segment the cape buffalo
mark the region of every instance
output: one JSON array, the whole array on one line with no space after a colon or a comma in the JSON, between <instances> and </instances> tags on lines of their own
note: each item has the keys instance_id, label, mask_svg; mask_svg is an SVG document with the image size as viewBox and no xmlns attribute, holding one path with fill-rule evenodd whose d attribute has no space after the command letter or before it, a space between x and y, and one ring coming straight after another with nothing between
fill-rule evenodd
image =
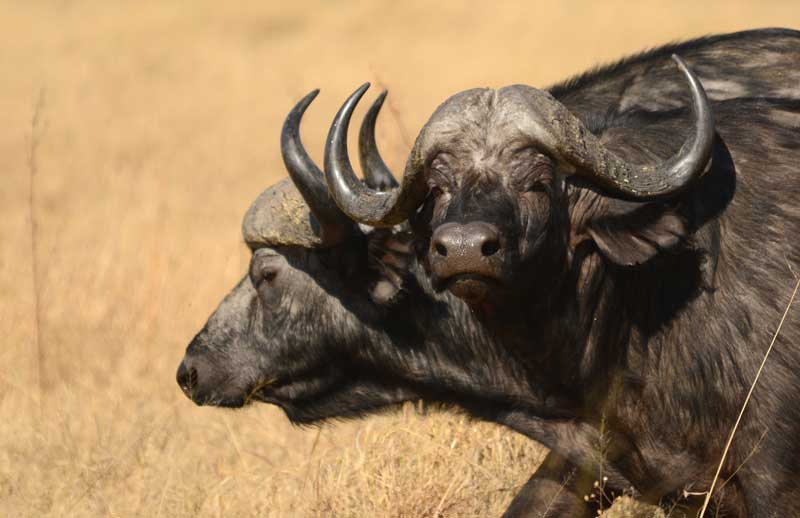
<instances>
[{"instance_id":1,"label":"cape buffalo","mask_svg":"<svg viewBox=\"0 0 800 518\"><path fill-rule=\"evenodd\" d=\"M363 230L342 215L326 192L323 175L306 154L298 135L299 119L317 92L312 92L295 107L286 121L282 135L282 153L294 184L286 179L262 193L247 212L242 227L244 238L253 253L248 274L238 283L191 342L177 372L177 382L186 395L198 404L237 407L259 400L280 406L294 423L313 423L330 418L359 416L414 399L460 408L478 418L503 424L557 449L525 487L523 512L575 506L577 517L592 509L581 499L590 486L565 483L562 455L596 478L603 468L594 454L601 448L600 437L593 428L559 421L562 402L546 397L538 379L482 329L465 304L449 294L435 294L408 245L408 236L404 230ZM370 186L391 185L395 180L379 174L367 177ZM620 485L629 484L613 469L606 472Z\"/></svg>"},{"instance_id":2,"label":"cape buffalo","mask_svg":"<svg viewBox=\"0 0 800 518\"><path fill-rule=\"evenodd\" d=\"M800 35L792 31L761 31L766 40L780 43L773 50L734 48L721 71L746 61L745 70L703 78L710 85L727 84L730 93L708 99L701 81L680 58L676 58L691 105L675 107L673 96L653 87L654 104L626 101L598 115L596 99L580 90L583 78L552 89L552 94L525 86L471 90L455 95L439 107L417 137L406 166L402 187L379 193L358 183L349 165L345 138L350 114L367 87L355 91L336 116L326 146L325 167L329 188L339 207L352 219L372 225L391 225L409 219L418 251L436 291L445 289L465 300L488 331L531 377L546 401L559 401L549 415L537 414L546 430L550 423L602 433L613 486L628 480L648 502L687 487L700 492L709 488L729 433L784 308L800 264L800 105L797 79ZM800 406L797 402L800 321L787 320L722 469L728 508L745 516L800 516L800 452L795 439L800 431ZM755 32L653 50L656 57L718 41L730 44L752 42ZM625 76L625 62L595 74L600 85ZM647 69L647 55L632 60L632 69Z\"/></svg>"}]
</instances>

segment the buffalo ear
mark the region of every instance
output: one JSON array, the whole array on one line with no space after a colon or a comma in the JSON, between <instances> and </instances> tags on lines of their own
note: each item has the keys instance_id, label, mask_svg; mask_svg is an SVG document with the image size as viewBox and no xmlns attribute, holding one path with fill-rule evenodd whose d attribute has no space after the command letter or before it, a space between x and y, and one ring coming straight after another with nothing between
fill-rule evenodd
<instances>
[{"instance_id":1,"label":"buffalo ear","mask_svg":"<svg viewBox=\"0 0 800 518\"><path fill-rule=\"evenodd\" d=\"M599 217L588 222L586 231L601 252L607 259L620 266L634 266L645 263L660 253L675 250L684 242L688 234L686 221L674 208L655 203L647 204L637 204L615 201L618 210L620 204L627 205L626 209L631 209L633 205L639 205L633 210Z\"/></svg>"},{"instance_id":2,"label":"buffalo ear","mask_svg":"<svg viewBox=\"0 0 800 518\"><path fill-rule=\"evenodd\" d=\"M660 253L674 251L684 243L689 235L689 225L684 215L685 209L677 199L661 201L632 201L609 197L579 180L573 184L584 187L575 199L573 216L580 215L581 222L579 232L593 240L600 251L609 261L621 266L637 266L650 260ZM609 128L602 132L601 140L606 147L627 160L637 163L660 162L675 153L674 143L668 139L663 139L663 132L658 129L638 128Z\"/></svg>"},{"instance_id":3,"label":"buffalo ear","mask_svg":"<svg viewBox=\"0 0 800 518\"><path fill-rule=\"evenodd\" d=\"M410 233L396 231L392 229L376 229L368 234L368 243L369 263L371 270L375 273L377 278L370 288L370 295L374 302L380 305L390 304L403 290L408 278L411 274L411 268L414 260L413 239Z\"/></svg>"}]
</instances>

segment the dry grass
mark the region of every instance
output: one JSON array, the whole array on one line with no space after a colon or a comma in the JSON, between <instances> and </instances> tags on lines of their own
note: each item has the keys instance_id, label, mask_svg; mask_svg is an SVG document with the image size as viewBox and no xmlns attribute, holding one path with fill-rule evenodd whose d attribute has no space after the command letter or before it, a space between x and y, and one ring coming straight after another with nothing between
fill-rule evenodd
<instances>
[{"instance_id":1,"label":"dry grass","mask_svg":"<svg viewBox=\"0 0 800 518\"><path fill-rule=\"evenodd\" d=\"M461 88L519 82L543 85L622 54L672 39L757 26L800 26L800 14L794 2L680 2L632 5L628 2L517 2L496 6L410 2L361 5L346 3L208 3L0 2L0 31L4 36L0 90L2 182L0 194L0 517L138 516L497 516L543 455L542 449L504 430L451 415L421 417L412 412L309 430L292 428L278 410L262 406L238 412L196 408L181 396L172 378L184 347L220 298L244 272L248 257L237 230L246 206L264 186L283 175L277 145L280 122L293 101L315 86L324 90L306 120L303 136L318 159L328 124L338 104L358 83L371 78L389 86L394 116L382 121L378 137L390 164L399 170L413 134L440 100ZM612 516L640 516L644 509L616 508ZM32 126L41 90L45 99Z\"/></svg>"}]
</instances>

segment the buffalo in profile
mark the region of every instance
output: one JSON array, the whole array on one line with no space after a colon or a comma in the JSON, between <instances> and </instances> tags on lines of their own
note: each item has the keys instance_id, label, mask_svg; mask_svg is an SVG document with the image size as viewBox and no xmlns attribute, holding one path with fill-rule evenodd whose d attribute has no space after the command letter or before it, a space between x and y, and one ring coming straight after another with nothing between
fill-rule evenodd
<instances>
[{"instance_id":1,"label":"buffalo in profile","mask_svg":"<svg viewBox=\"0 0 800 518\"><path fill-rule=\"evenodd\" d=\"M614 266L585 241L570 259L570 267L587 271L584 278L563 280L545 269L525 280L581 284L581 301L608 301L609 278L627 297L628 306L563 306L562 292L526 291L531 284L518 284L522 294L509 290L490 304L468 306L446 291L437 294L428 279L430 235L439 225L433 209L443 193L420 187L427 201L413 214L413 235L402 229L363 229L332 201L320 172L299 143L299 120L314 94L303 99L288 117L282 136L282 152L294 185L285 181L261 194L246 215L242 231L252 254L250 269L193 340L178 371L178 384L196 403L238 407L256 400L277 404L294 422L309 423L340 416L358 416L410 400L421 399L459 407L478 418L500 423L543 443L552 451L511 505L507 515L590 516L595 510L582 499L600 472L606 474L610 489L631 488L652 502L683 488L686 480L702 484L703 460L717 455L716 441L753 366L753 357L736 350L720 362L719 348L710 350L684 327L686 342L674 346L666 334L645 342L639 325L648 308L641 301L642 293L673 303L676 315L684 311L680 301L700 277L707 291L733 274L717 264L735 258L721 238L696 239L698 245L719 249L715 261L677 249L667 258L695 275L676 283L664 273L661 255L637 267ZM615 132L614 117L629 119L631 133L647 140L630 139L630 152L662 158L674 152L674 136L688 134L683 90L650 94L642 70L662 70L664 49L632 60L629 92L611 88L626 72L624 63L583 77L552 91L587 126L611 124L597 135ZM763 66L727 79L727 83L709 91L719 134L713 148L716 167L725 161L725 136L736 123L782 152L797 138L785 125L800 113L800 108L787 99L739 99L736 95L752 76L763 82L762 91L781 90ZM788 403L786 419L775 420L770 406L758 401L758 416L781 430L762 441L771 457L755 455L719 495L721 506L729 510L764 503L750 485L740 483L758 474L774 477L766 462L790 470L793 457L774 447L794 418L785 392L773 392L765 397L774 404ZM714 58L720 71L735 61L721 54L747 49L770 56L782 33L708 39L679 51L692 66L702 61L701 78L713 77ZM366 116L360 140L366 187L387 190L397 185L376 153L373 132L381 98ZM653 213L652 203L615 198L574 176L568 180L586 190L582 203L591 205L602 199L627 225ZM693 209L707 211L706 220L715 222L734 192L724 181L718 195L723 207L704 202ZM590 310L605 319L588 340L582 333ZM698 181L708 191L720 188L720 173L712 170ZM520 269L547 250L542 243L518 263ZM753 322L721 322L729 334ZM562 231L568 219L554 219L545 230ZM494 310L515 299L520 305L507 314ZM793 356L779 358L784 378ZM608 313L616 307L622 310L612 320L618 327L609 326ZM640 406L631 403L632 389L639 390ZM751 420L744 432L750 436L759 423ZM667 83L656 73L652 90ZM620 370L617 365L631 358L639 361ZM656 328L658 313L643 320ZM537 317L521 324L519 314ZM626 332L637 341L619 342ZM791 497L781 510L791 513ZM795 486L785 484L789 498Z\"/></svg>"},{"instance_id":2,"label":"buffalo in profile","mask_svg":"<svg viewBox=\"0 0 800 518\"><path fill-rule=\"evenodd\" d=\"M242 227L244 238L252 253L249 272L225 298L191 342L177 372L177 382L185 394L197 404L237 408L256 401L278 405L294 423L314 423L330 418L359 416L416 399L459 408L480 419L501 423L529 436L550 436L545 445L575 444L573 462L594 474L602 468L590 453L600 447L600 437L589 427L577 432L573 425L543 427L541 416L557 416L559 402L543 398L537 384L508 351L498 345L462 303L450 294L434 294L409 245L409 236L404 229L379 230L359 228L338 209L326 192L323 174L308 157L298 137L300 118L317 92L312 92L295 107L286 120L282 136L282 152L292 181L285 180L264 191L247 212ZM560 498L560 483L546 466L533 475L537 483L525 489L526 509L541 509ZM392 177L373 174L366 179L371 186L394 184Z\"/></svg>"},{"instance_id":3,"label":"buffalo in profile","mask_svg":"<svg viewBox=\"0 0 800 518\"><path fill-rule=\"evenodd\" d=\"M380 193L358 183L348 161L345 140L350 114L367 87L361 87L344 103L331 128L324 160L329 189L340 208L354 220L377 227L410 221L415 247L435 290L446 290L465 301L485 327L536 381L544 397L559 401L557 417L540 415L545 423L603 433L613 487L626 480L648 502L690 486L694 492L709 488L728 436L785 306L800 259L800 77L800 32L773 30L730 35L717 40L734 47L726 64L749 63L740 73L697 77L687 64L704 60L675 57L690 105L676 106L671 84L653 88L655 103L630 98L601 111L595 97L566 85L547 92L524 86L468 90L450 98L438 108L418 135L406 166L402 186ZM749 517L800 515L800 449L795 439L800 433L800 379L795 375L800 359L800 320L788 319L722 468L725 508ZM630 63L632 68L660 68L645 56ZM689 51L702 42L654 51L656 57L680 47ZM626 77L624 62L604 73ZM709 100L702 83L719 88ZM570 453L570 444L559 444L553 451ZM576 466L566 454L564 474ZM584 488L567 484L577 499ZM627 90L615 93L623 101Z\"/></svg>"}]
</instances>

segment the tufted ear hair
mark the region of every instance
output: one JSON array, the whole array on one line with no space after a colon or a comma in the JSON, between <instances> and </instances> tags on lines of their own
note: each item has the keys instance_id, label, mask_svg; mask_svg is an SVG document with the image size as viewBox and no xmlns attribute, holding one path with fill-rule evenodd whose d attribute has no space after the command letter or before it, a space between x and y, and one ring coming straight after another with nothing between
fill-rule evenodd
<instances>
[{"instance_id":1,"label":"tufted ear hair","mask_svg":"<svg viewBox=\"0 0 800 518\"><path fill-rule=\"evenodd\" d=\"M414 261L413 240L412 236L409 232L395 229L376 229L367 234L368 244L369 264L373 272L377 274L377 279L370 288L370 296L376 304L383 305L388 304L395 300L403 290L408 278L411 274L410 270Z\"/></svg>"},{"instance_id":2,"label":"tufted ear hair","mask_svg":"<svg viewBox=\"0 0 800 518\"><path fill-rule=\"evenodd\" d=\"M616 265L629 267L645 263L660 253L673 251L680 247L689 236L690 232L680 195L662 200L644 201L631 201L612 196L578 179L572 179L568 182L579 188L578 193L572 196L570 214L574 232L580 240L591 239L605 258ZM647 119L643 121L632 119L632 127L616 127L603 130L601 141L617 154L634 163L656 163L673 154L681 143L663 138L664 134L679 134L687 123L686 117L653 116L656 120Z\"/></svg>"},{"instance_id":3,"label":"tufted ear hair","mask_svg":"<svg viewBox=\"0 0 800 518\"><path fill-rule=\"evenodd\" d=\"M686 221L674 208L654 203L632 207L627 207L629 211L613 211L617 214L607 214L594 218L587 223L586 232L606 259L620 266L634 266L645 263L660 253L676 250L688 235ZM614 200L615 205L627 203Z\"/></svg>"}]
</instances>

